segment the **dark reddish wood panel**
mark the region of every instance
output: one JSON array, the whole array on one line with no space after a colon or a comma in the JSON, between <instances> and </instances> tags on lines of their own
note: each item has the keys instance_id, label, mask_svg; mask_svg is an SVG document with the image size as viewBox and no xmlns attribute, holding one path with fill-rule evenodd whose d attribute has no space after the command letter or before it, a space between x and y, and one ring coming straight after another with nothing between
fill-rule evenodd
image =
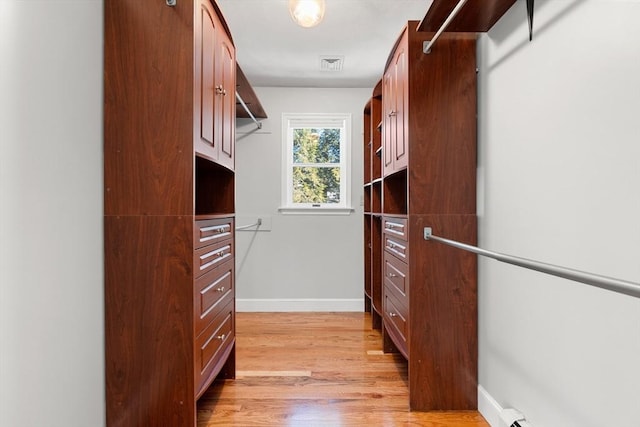
<instances>
[{"instance_id":1,"label":"dark reddish wood panel","mask_svg":"<svg viewBox=\"0 0 640 427\"><path fill-rule=\"evenodd\" d=\"M251 112L256 118L266 118L268 117L252 87L239 65L236 65L236 84L237 88L236 90ZM236 118L250 118L249 115L238 101L236 104Z\"/></svg>"},{"instance_id":2,"label":"dark reddish wood panel","mask_svg":"<svg viewBox=\"0 0 640 427\"><path fill-rule=\"evenodd\" d=\"M190 215L193 210L192 199L193 159L192 137L193 125L193 1L181 1L175 8L167 7L165 2L150 2L110 0L105 3L104 102L104 207L106 215Z\"/></svg>"},{"instance_id":3,"label":"dark reddish wood panel","mask_svg":"<svg viewBox=\"0 0 640 427\"><path fill-rule=\"evenodd\" d=\"M409 265L411 282L409 289L410 308L409 369L409 381L413 390L410 394L410 407L419 410L477 409L477 255L432 241L425 241L423 237L423 227L431 227L436 235L470 244L476 245L476 215L411 215L409 228L412 257Z\"/></svg>"},{"instance_id":4,"label":"dark reddish wood panel","mask_svg":"<svg viewBox=\"0 0 640 427\"><path fill-rule=\"evenodd\" d=\"M451 22L445 31L452 32L487 32L507 11L514 4L516 0L468 0L461 10ZM460 0L434 0L426 15L418 27L418 31L437 32Z\"/></svg>"},{"instance_id":5,"label":"dark reddish wood panel","mask_svg":"<svg viewBox=\"0 0 640 427\"><path fill-rule=\"evenodd\" d=\"M476 34L443 34L438 41L438 48L427 55L422 52L422 42L428 38L424 33L410 31L416 27L414 22L410 27L409 94L409 159L410 163L408 180L411 193L415 195L408 199L408 213L432 213L449 214L476 213L476 141L477 137L476 118L477 95L476 82Z\"/></svg>"},{"instance_id":6,"label":"dark reddish wood panel","mask_svg":"<svg viewBox=\"0 0 640 427\"><path fill-rule=\"evenodd\" d=\"M107 422L108 426L194 426L195 414L193 362L193 277L191 269L193 217L143 216L105 216L105 326L106 402Z\"/></svg>"}]
</instances>

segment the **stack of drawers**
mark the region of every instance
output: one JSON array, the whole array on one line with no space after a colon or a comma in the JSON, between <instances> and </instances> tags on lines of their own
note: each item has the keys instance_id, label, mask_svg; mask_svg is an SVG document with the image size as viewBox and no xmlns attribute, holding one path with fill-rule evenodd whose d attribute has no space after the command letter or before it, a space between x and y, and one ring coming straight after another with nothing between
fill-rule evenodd
<instances>
[{"instance_id":1,"label":"stack of drawers","mask_svg":"<svg viewBox=\"0 0 640 427\"><path fill-rule=\"evenodd\" d=\"M409 360L409 355L407 338L409 334L409 270L407 262L409 256L408 233L407 221L406 217L383 216L383 245L384 249L383 262L383 317L385 330L403 356Z\"/></svg>"},{"instance_id":2,"label":"stack of drawers","mask_svg":"<svg viewBox=\"0 0 640 427\"><path fill-rule=\"evenodd\" d=\"M195 341L195 377L196 395L199 396L208 386L215 377L231 352L235 339L235 302L234 217L211 217L196 220L194 228L194 315Z\"/></svg>"}]
</instances>

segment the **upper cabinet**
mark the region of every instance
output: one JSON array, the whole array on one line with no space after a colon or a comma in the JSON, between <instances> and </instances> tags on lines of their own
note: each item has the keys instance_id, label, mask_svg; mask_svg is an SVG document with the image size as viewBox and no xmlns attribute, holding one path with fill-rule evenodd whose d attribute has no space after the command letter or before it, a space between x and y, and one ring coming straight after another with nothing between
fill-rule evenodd
<instances>
[{"instance_id":1,"label":"upper cabinet","mask_svg":"<svg viewBox=\"0 0 640 427\"><path fill-rule=\"evenodd\" d=\"M388 175L407 168L407 103L408 99L407 72L407 49L408 37L405 31L384 72L382 93L383 107L383 177Z\"/></svg>"},{"instance_id":2,"label":"upper cabinet","mask_svg":"<svg viewBox=\"0 0 640 427\"><path fill-rule=\"evenodd\" d=\"M235 116L236 65L235 58L235 48L232 41L212 5L209 1L202 1L199 6L195 25L195 80L194 101L195 105L194 126L194 145L196 153L229 169L234 170Z\"/></svg>"}]
</instances>

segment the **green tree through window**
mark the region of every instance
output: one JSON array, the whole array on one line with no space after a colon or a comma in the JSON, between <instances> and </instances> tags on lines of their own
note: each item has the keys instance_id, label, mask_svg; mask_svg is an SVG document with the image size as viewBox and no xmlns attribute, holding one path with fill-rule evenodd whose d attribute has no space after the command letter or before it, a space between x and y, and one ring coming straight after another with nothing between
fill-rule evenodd
<instances>
[{"instance_id":1,"label":"green tree through window","mask_svg":"<svg viewBox=\"0 0 640 427\"><path fill-rule=\"evenodd\" d=\"M323 204L332 203L340 203L340 129L330 128L295 128L293 132L293 165L292 178L294 203L319 203Z\"/></svg>"}]
</instances>

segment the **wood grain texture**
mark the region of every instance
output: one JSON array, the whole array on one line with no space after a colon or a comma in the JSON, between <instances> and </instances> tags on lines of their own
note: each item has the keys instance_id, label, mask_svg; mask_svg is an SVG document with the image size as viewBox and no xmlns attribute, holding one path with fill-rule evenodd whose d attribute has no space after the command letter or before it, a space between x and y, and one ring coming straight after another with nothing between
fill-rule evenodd
<instances>
[{"instance_id":1,"label":"wood grain texture","mask_svg":"<svg viewBox=\"0 0 640 427\"><path fill-rule=\"evenodd\" d=\"M416 392L411 394L411 407L425 410L464 409L475 409L477 405L477 255L423 239L423 227L432 227L438 234L448 238L475 245L477 225L475 215L410 215L410 241L412 256L409 264L411 281L410 290L410 334L409 341L411 358L409 362L410 386Z\"/></svg>"},{"instance_id":2,"label":"wood grain texture","mask_svg":"<svg viewBox=\"0 0 640 427\"><path fill-rule=\"evenodd\" d=\"M192 217L141 216L129 217L105 217L105 305L106 413L108 426L153 426L158 425L193 426L195 405L192 346L194 341L192 317L193 309L193 281L191 268L193 225Z\"/></svg>"},{"instance_id":3,"label":"wood grain texture","mask_svg":"<svg viewBox=\"0 0 640 427\"><path fill-rule=\"evenodd\" d=\"M234 381L216 381L198 402L198 427L223 426L326 426L359 427L366 426L489 427L478 411L431 412L411 412L408 407L407 362L398 354L382 354L380 331L371 329L371 315L360 313L237 313L237 367L239 372L254 371L255 375L238 376ZM292 372L306 373L311 375L291 375Z\"/></svg>"},{"instance_id":4,"label":"wood grain texture","mask_svg":"<svg viewBox=\"0 0 640 427\"><path fill-rule=\"evenodd\" d=\"M183 0L174 8L168 8L164 2L149 2L118 0L105 1L104 88L104 207L106 215L192 215L193 150L192 145L193 113L192 106L193 78L193 0Z\"/></svg>"},{"instance_id":5,"label":"wood grain texture","mask_svg":"<svg viewBox=\"0 0 640 427\"><path fill-rule=\"evenodd\" d=\"M475 181L476 173L476 111L477 101L476 78L476 35L458 35L444 34L439 40L438 48L427 55L422 52L422 43L429 38L415 29L416 22L410 22L409 27L408 95L409 99L408 115L409 165L409 185L411 193L408 205L408 212L417 214L428 213L449 214L476 213Z\"/></svg>"},{"instance_id":6,"label":"wood grain texture","mask_svg":"<svg viewBox=\"0 0 640 427\"><path fill-rule=\"evenodd\" d=\"M487 32L506 12L517 0L468 0L456 17L451 22L446 31L453 32ZM419 31L425 31L436 32L441 26L455 7L459 0L434 0L418 28Z\"/></svg>"}]
</instances>

